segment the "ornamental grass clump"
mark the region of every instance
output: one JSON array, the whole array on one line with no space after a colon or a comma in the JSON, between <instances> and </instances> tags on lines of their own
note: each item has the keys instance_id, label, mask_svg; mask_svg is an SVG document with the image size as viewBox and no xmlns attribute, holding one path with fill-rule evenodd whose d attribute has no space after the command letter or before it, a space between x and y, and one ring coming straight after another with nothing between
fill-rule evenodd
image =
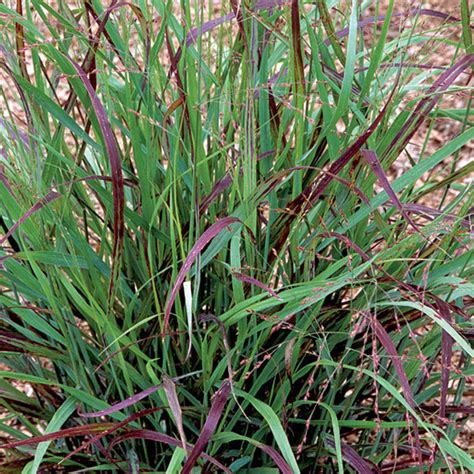
<instances>
[{"instance_id":1,"label":"ornamental grass clump","mask_svg":"<svg viewBox=\"0 0 474 474\"><path fill-rule=\"evenodd\" d=\"M473 468L467 422L472 414L472 273L470 240L473 199L470 183L473 130L471 75L474 65L469 1L445 12L393 1L270 0L215 2L153 0L104 4L96 0L61 2L8 0L0 5L1 118L0 123L0 465L1 473L80 472L230 472L239 473L394 472L471 472Z\"/></svg>"}]
</instances>

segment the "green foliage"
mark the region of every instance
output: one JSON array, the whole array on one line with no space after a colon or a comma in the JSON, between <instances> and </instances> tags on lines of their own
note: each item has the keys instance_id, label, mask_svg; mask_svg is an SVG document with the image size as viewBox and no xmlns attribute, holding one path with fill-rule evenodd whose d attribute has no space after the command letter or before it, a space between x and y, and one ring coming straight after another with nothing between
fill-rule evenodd
<instances>
[{"instance_id":1,"label":"green foliage","mask_svg":"<svg viewBox=\"0 0 474 474\"><path fill-rule=\"evenodd\" d=\"M224 2L218 13L208 13L215 3L155 0L105 5L98 1L49 3L29 0L22 5L0 4L0 59L3 105L0 133L0 331L1 472L85 472L190 472L194 463L205 472L373 472L374 466L411 472L429 469L456 472L473 471L471 454L458 443L471 408L464 405L468 379L473 376L469 297L473 295L469 215L473 202L468 179L473 166L465 161L473 137L471 100L446 107L445 99L470 93L465 80L473 64L469 2L461 1L461 19L430 10L400 11L392 0L385 10L380 2L298 1ZM436 142L435 123L440 118L457 132L441 146ZM448 51L441 69L438 56Z\"/></svg>"}]
</instances>

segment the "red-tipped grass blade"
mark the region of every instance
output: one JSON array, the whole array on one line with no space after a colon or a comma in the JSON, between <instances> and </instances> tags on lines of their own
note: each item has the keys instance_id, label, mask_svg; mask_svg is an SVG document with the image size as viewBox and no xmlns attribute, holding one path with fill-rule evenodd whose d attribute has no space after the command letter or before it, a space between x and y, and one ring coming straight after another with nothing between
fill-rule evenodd
<instances>
[{"instance_id":1,"label":"red-tipped grass blade","mask_svg":"<svg viewBox=\"0 0 474 474\"><path fill-rule=\"evenodd\" d=\"M394 344L386 330L378 320L374 317L370 317L370 322L377 338L389 355L396 372L405 397L409 405L413 409L415 409L415 402L412 390L405 372L399 355ZM415 435L415 445L418 455L420 465L422 465L423 460L421 448L419 431L416 419L411 416Z\"/></svg>"},{"instance_id":2,"label":"red-tipped grass blade","mask_svg":"<svg viewBox=\"0 0 474 474\"><path fill-rule=\"evenodd\" d=\"M193 28L189 31L186 37L186 46L189 46L193 44L197 41L198 37L210 31L220 25L235 18L235 13L230 13L226 15L206 22L202 26Z\"/></svg>"},{"instance_id":3,"label":"red-tipped grass blade","mask_svg":"<svg viewBox=\"0 0 474 474\"><path fill-rule=\"evenodd\" d=\"M468 54L463 57L454 65L446 69L426 91L425 96L417 105L410 116L403 125L387 148L385 154L390 155L395 149L397 153L403 150L431 111L440 100L443 94L453 83L457 78L465 69L474 64L474 54Z\"/></svg>"},{"instance_id":4,"label":"red-tipped grass blade","mask_svg":"<svg viewBox=\"0 0 474 474\"><path fill-rule=\"evenodd\" d=\"M83 443L77 448L70 452L62 461L66 460L70 458L76 454L87 449L90 445L95 444L102 438L113 433L118 430L125 427L132 422L138 419L163 409L160 407L158 408L151 408L140 411L128 417L124 420L120 422L113 423L112 427L101 432Z\"/></svg>"},{"instance_id":5,"label":"red-tipped grass blade","mask_svg":"<svg viewBox=\"0 0 474 474\"><path fill-rule=\"evenodd\" d=\"M162 337L166 336L171 310L173 306L179 290L183 283L187 273L191 268L194 262L198 256L210 241L232 224L242 222L238 219L233 217L225 217L212 225L202 234L192 248L180 270L171 291L165 308L165 312L162 333Z\"/></svg>"},{"instance_id":6,"label":"red-tipped grass blade","mask_svg":"<svg viewBox=\"0 0 474 474\"><path fill-rule=\"evenodd\" d=\"M22 446L26 446L68 437L86 436L109 429L117 423L112 423L99 423L83 425L64 429L60 431L17 441L11 442L0 446L0 450L16 448Z\"/></svg>"},{"instance_id":7,"label":"red-tipped grass blade","mask_svg":"<svg viewBox=\"0 0 474 474\"><path fill-rule=\"evenodd\" d=\"M283 457L277 450L270 446L263 444L258 444L258 447L273 459L273 460L280 470L282 474L293 474L293 470L291 468L287 463Z\"/></svg>"},{"instance_id":8,"label":"red-tipped grass blade","mask_svg":"<svg viewBox=\"0 0 474 474\"><path fill-rule=\"evenodd\" d=\"M377 466L361 457L354 449L345 443L341 441L341 445L342 455L345 460L360 474L369 474L380 473L381 471ZM327 435L324 440L327 445L332 449L335 449L335 443L333 438Z\"/></svg>"},{"instance_id":9,"label":"red-tipped grass blade","mask_svg":"<svg viewBox=\"0 0 474 474\"><path fill-rule=\"evenodd\" d=\"M378 320L374 317L369 316L371 325L374 331L376 336L389 355L398 377L405 396L410 407L415 408L415 403L412 390L405 372L399 355L394 344L386 330Z\"/></svg>"},{"instance_id":10,"label":"red-tipped grass blade","mask_svg":"<svg viewBox=\"0 0 474 474\"><path fill-rule=\"evenodd\" d=\"M442 355L441 362L442 363L441 370L441 385L440 408L440 425L443 425L446 416L446 412L448 391L450 373L450 369L452 361L453 347L454 342L452 337L444 330L442 332L442 344L441 351ZM452 316L449 307L445 302L440 300L438 303L439 313L444 320L450 324L452 324Z\"/></svg>"},{"instance_id":11,"label":"red-tipped grass blade","mask_svg":"<svg viewBox=\"0 0 474 474\"><path fill-rule=\"evenodd\" d=\"M277 299L281 301L283 301L281 297L271 288L258 280L252 277L246 275L239 272L233 272L232 275L238 280L258 287L264 290L272 296Z\"/></svg>"},{"instance_id":12,"label":"red-tipped grass blade","mask_svg":"<svg viewBox=\"0 0 474 474\"><path fill-rule=\"evenodd\" d=\"M230 381L225 381L220 388L215 394L212 404L205 423L196 443L191 452L182 470L182 474L189 474L197 460L203 451L214 432L217 427L219 421L228 398L231 391L231 385Z\"/></svg>"},{"instance_id":13,"label":"red-tipped grass blade","mask_svg":"<svg viewBox=\"0 0 474 474\"><path fill-rule=\"evenodd\" d=\"M113 440L108 447L109 453L113 448L114 446L122 442L130 439L147 440L155 441L169 445L181 448L181 441L165 434L143 429L138 429L136 430L132 430L124 434ZM201 451L200 457L213 464L223 472L227 474L231 474L233 472L213 457ZM188 450L192 448L192 445L188 444Z\"/></svg>"},{"instance_id":14,"label":"red-tipped grass blade","mask_svg":"<svg viewBox=\"0 0 474 474\"><path fill-rule=\"evenodd\" d=\"M0 246L3 245L6 240L32 215L44 207L51 202L62 196L59 193L52 191L47 194L47 195L32 206L26 213L21 216L18 220L0 240Z\"/></svg>"},{"instance_id":15,"label":"red-tipped grass blade","mask_svg":"<svg viewBox=\"0 0 474 474\"><path fill-rule=\"evenodd\" d=\"M393 19L397 18L401 18L405 17L418 15L423 16L429 16L441 19L453 23L457 23L461 21L459 19L450 15L436 10L428 9L413 8L405 12L401 12L392 14ZM357 25L360 29L374 24L383 22L387 16L381 15L376 17L370 17L359 21ZM349 28L345 28L335 33L337 38L343 38L349 34ZM327 45L330 45L330 40L327 39L323 42Z\"/></svg>"},{"instance_id":16,"label":"red-tipped grass blade","mask_svg":"<svg viewBox=\"0 0 474 474\"><path fill-rule=\"evenodd\" d=\"M278 230L277 241L274 246L274 251L270 253L269 260L272 261L282 248L287 239L290 229L292 221L301 213L304 208L308 211L310 210L335 177L351 160L362 148L370 137L374 132L384 117L393 98L400 78L400 71L390 94L384 106L365 132L350 146L346 150L343 154L330 165L328 170L319 181L315 181L311 183L292 201L286 206L291 212L283 214L279 219L275 226ZM280 227L282 223L285 227Z\"/></svg>"},{"instance_id":17,"label":"red-tipped grass blade","mask_svg":"<svg viewBox=\"0 0 474 474\"><path fill-rule=\"evenodd\" d=\"M9 182L4 173L4 169L3 165L0 165L0 183L2 183L10 194L14 197L15 197L15 195L11 186Z\"/></svg>"},{"instance_id":18,"label":"red-tipped grass blade","mask_svg":"<svg viewBox=\"0 0 474 474\"><path fill-rule=\"evenodd\" d=\"M106 416L116 412L124 409L135 404L139 401L147 397L158 390L162 388L162 384L155 386L151 387L128 398L127 399L117 403L106 409L97 412L83 413L79 413L80 416L85 418Z\"/></svg>"},{"instance_id":19,"label":"red-tipped grass blade","mask_svg":"<svg viewBox=\"0 0 474 474\"><path fill-rule=\"evenodd\" d=\"M398 209L401 214L405 219L413 228L417 232L421 233L418 227L407 213L404 208L393 189L377 157L376 153L372 150L361 150L362 155L367 162L383 188L388 195L394 206Z\"/></svg>"},{"instance_id":20,"label":"red-tipped grass blade","mask_svg":"<svg viewBox=\"0 0 474 474\"><path fill-rule=\"evenodd\" d=\"M187 444L186 437L184 432L181 406L180 406L177 394L176 387L175 383L168 376L164 375L163 378L163 388L165 392L168 402L170 408L178 430L182 443L183 450L187 453Z\"/></svg>"},{"instance_id":21,"label":"red-tipped grass blade","mask_svg":"<svg viewBox=\"0 0 474 474\"><path fill-rule=\"evenodd\" d=\"M125 230L124 219L124 181L122 172L120 155L110 123L108 119L107 113L99 99L86 73L81 66L69 58L67 58L77 72L88 93L101 130L110 166L112 183L114 212L113 233L113 245L112 264L111 279L109 289L109 297L111 296L118 272L120 257L123 244L124 228Z\"/></svg>"}]
</instances>

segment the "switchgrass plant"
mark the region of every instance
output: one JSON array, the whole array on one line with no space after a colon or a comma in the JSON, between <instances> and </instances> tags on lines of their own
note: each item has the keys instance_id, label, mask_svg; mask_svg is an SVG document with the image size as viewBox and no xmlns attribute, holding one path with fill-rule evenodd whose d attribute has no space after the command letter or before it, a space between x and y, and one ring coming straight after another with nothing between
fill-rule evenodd
<instances>
[{"instance_id":1,"label":"switchgrass plant","mask_svg":"<svg viewBox=\"0 0 474 474\"><path fill-rule=\"evenodd\" d=\"M472 413L467 386L473 376L470 316L472 305L470 228L473 121L469 80L474 63L469 3L463 0L454 14L396 2L318 0L314 2L269 0L216 2L158 0L123 2L17 0L0 4L2 92L0 195L0 334L1 472L259 472L473 472L473 463L463 426ZM449 129L440 143L438 122Z\"/></svg>"}]
</instances>

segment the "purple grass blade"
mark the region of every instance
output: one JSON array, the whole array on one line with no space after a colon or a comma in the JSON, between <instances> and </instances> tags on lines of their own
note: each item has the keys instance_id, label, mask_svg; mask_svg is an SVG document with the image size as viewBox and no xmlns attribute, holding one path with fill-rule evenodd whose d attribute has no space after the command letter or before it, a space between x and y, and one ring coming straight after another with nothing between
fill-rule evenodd
<instances>
[{"instance_id":1,"label":"purple grass blade","mask_svg":"<svg viewBox=\"0 0 474 474\"><path fill-rule=\"evenodd\" d=\"M254 7L254 11L257 11L266 9L270 9L275 7L283 5L284 3L288 3L288 0L257 0Z\"/></svg>"},{"instance_id":2,"label":"purple grass blade","mask_svg":"<svg viewBox=\"0 0 474 474\"><path fill-rule=\"evenodd\" d=\"M343 74L342 74L323 63L322 64L322 68L327 77L333 80L341 87L343 80ZM275 74L269 78L268 82L269 86L275 84L280 78L285 77L288 73L288 69L289 68L285 67ZM360 90L355 86L351 86L351 90L354 95L357 96L360 94ZM257 99L260 97L260 90L258 87L254 92L254 98ZM364 97L363 102L364 106L369 106L370 102Z\"/></svg>"},{"instance_id":3,"label":"purple grass blade","mask_svg":"<svg viewBox=\"0 0 474 474\"><path fill-rule=\"evenodd\" d=\"M445 220L458 221L460 225L469 229L471 227L469 220L465 218L459 217L453 214L448 214L438 209L432 208L428 206L417 204L413 204L407 203L402 205L406 211L418 214L428 218L432 220L438 217L441 217Z\"/></svg>"},{"instance_id":4,"label":"purple grass blade","mask_svg":"<svg viewBox=\"0 0 474 474\"><path fill-rule=\"evenodd\" d=\"M95 33L95 40L91 41L92 48L89 49L87 54L82 63L81 67L86 73L94 75L93 69L95 61L95 54L100 43L99 39L103 33L111 47L115 52L124 65L120 52L115 45L111 37L107 31L106 26L112 12L124 6L128 6L135 12L136 6L129 2L118 2L114 0L108 8L101 13L100 17L96 13L91 3L86 1L85 7L98 24L98 27ZM138 67L137 63L134 64Z\"/></svg>"},{"instance_id":5,"label":"purple grass blade","mask_svg":"<svg viewBox=\"0 0 474 474\"><path fill-rule=\"evenodd\" d=\"M200 209L200 216L204 213L212 202L232 184L234 177L230 173L226 172L226 174L216 182L212 189L210 193L202 199L199 209ZM257 159L258 161L266 158L275 154L275 150L270 150L265 152L264 152L257 155ZM242 167L239 170L239 176L242 176L243 172Z\"/></svg>"},{"instance_id":6,"label":"purple grass blade","mask_svg":"<svg viewBox=\"0 0 474 474\"><path fill-rule=\"evenodd\" d=\"M24 348L25 343L29 343L30 346L43 347L43 345L35 343L29 342L28 339L15 333L3 330L0 330L0 351L8 351L15 352L28 353L29 351Z\"/></svg>"},{"instance_id":7,"label":"purple grass blade","mask_svg":"<svg viewBox=\"0 0 474 474\"><path fill-rule=\"evenodd\" d=\"M418 14L422 16L430 16L432 17L441 19L451 23L459 23L461 20L458 18L448 14L436 10L430 9L425 9L421 8L419 9L415 8L410 10L410 15L414 15Z\"/></svg>"},{"instance_id":8,"label":"purple grass blade","mask_svg":"<svg viewBox=\"0 0 474 474\"><path fill-rule=\"evenodd\" d=\"M0 246L4 244L4 243L18 228L24 222L32 215L44 207L51 202L62 196L59 193L52 191L47 194L47 195L32 206L26 213L21 216L18 220L0 240Z\"/></svg>"},{"instance_id":9,"label":"purple grass blade","mask_svg":"<svg viewBox=\"0 0 474 474\"><path fill-rule=\"evenodd\" d=\"M439 314L442 319L444 317L439 310L439 305L445 303L449 309L462 317L467 321L471 319L467 313L457 306L442 300L439 297L423 288L413 284L408 283L396 278L384 270L384 268L372 262L372 266L383 274L387 280L394 282L399 288L413 294L421 300L428 306ZM354 250L365 262L370 261L371 257L364 252L361 248L346 236L336 232L326 232L319 235L322 237L332 237L346 244L350 248ZM426 300L426 296L428 296L434 300L435 304L433 304ZM460 330L450 323L453 327L455 329L459 332Z\"/></svg>"},{"instance_id":10,"label":"purple grass blade","mask_svg":"<svg viewBox=\"0 0 474 474\"><path fill-rule=\"evenodd\" d=\"M181 447L181 441L165 434L143 429L136 429L128 432L113 440L108 447L109 453L113 448L114 446L129 439L149 440L167 444L171 446ZM208 454L201 452L200 457L213 464L226 474L232 474L232 471L230 470L216 459ZM192 445L188 444L188 450L192 448Z\"/></svg>"},{"instance_id":11,"label":"purple grass blade","mask_svg":"<svg viewBox=\"0 0 474 474\"><path fill-rule=\"evenodd\" d=\"M112 427L103 431L81 444L79 447L68 453L66 457L62 459L62 462L74 456L80 452L86 450L90 445L95 444L101 439L126 426L132 422L138 419L148 415L156 412L163 409L160 407L151 408L145 409L133 414L120 422L113 423Z\"/></svg>"},{"instance_id":12,"label":"purple grass blade","mask_svg":"<svg viewBox=\"0 0 474 474\"><path fill-rule=\"evenodd\" d=\"M455 406L449 405L451 406L446 406L446 412L449 413L457 413L468 414L472 416L474 416L474 407L472 407L461 405L453 405Z\"/></svg>"},{"instance_id":13,"label":"purple grass blade","mask_svg":"<svg viewBox=\"0 0 474 474\"><path fill-rule=\"evenodd\" d=\"M236 18L235 11L225 15L208 21L203 23L200 27L196 27L191 29L186 36L186 46L196 43L198 37L210 31L224 23L232 20ZM286 0L258 0L253 9L255 12L258 11L272 8L283 4Z\"/></svg>"},{"instance_id":14,"label":"purple grass blade","mask_svg":"<svg viewBox=\"0 0 474 474\"><path fill-rule=\"evenodd\" d=\"M392 18L402 18L408 16L413 16L417 14L424 16L429 16L441 19L452 23L456 23L460 22L460 19L439 11L428 9L413 8L405 12L401 12L392 14ZM358 22L357 27L360 29L372 25L376 23L380 23L384 21L386 17L384 14L379 16L366 18ZM345 28L335 33L337 38L343 38L349 34L349 28ZM330 45L330 40L326 39L324 42L326 45Z\"/></svg>"},{"instance_id":15,"label":"purple grass blade","mask_svg":"<svg viewBox=\"0 0 474 474\"><path fill-rule=\"evenodd\" d=\"M259 444L258 447L268 455L272 458L275 463L280 470L282 474L293 474L293 470L291 468L284 459L282 455L278 451L272 447L264 444Z\"/></svg>"},{"instance_id":16,"label":"purple grass blade","mask_svg":"<svg viewBox=\"0 0 474 474\"><path fill-rule=\"evenodd\" d=\"M370 201L368 197L355 185L351 182L335 174L330 173L328 170L324 172L331 175L334 180L343 184L349 189L355 193L359 197L361 201L370 206ZM300 165L295 167L289 168L285 171L288 173L299 169L306 169L306 170L310 169L318 171L322 171L320 167Z\"/></svg>"},{"instance_id":17,"label":"purple grass blade","mask_svg":"<svg viewBox=\"0 0 474 474\"><path fill-rule=\"evenodd\" d=\"M216 27L222 24L235 18L235 13L230 13L226 15L206 22L201 25L203 26L193 28L189 31L186 37L186 46L190 46L192 44L196 43L198 37L210 31Z\"/></svg>"},{"instance_id":18,"label":"purple grass blade","mask_svg":"<svg viewBox=\"0 0 474 474\"><path fill-rule=\"evenodd\" d=\"M452 361L453 348L454 340L446 331L442 330L441 343L442 360L441 375L441 384L440 407L440 417L441 425L445 423L448 390L450 374L450 369ZM441 316L448 324L452 325L452 316L449 307L445 302L440 300L438 303L439 312Z\"/></svg>"},{"instance_id":19,"label":"purple grass blade","mask_svg":"<svg viewBox=\"0 0 474 474\"><path fill-rule=\"evenodd\" d=\"M217 392L215 393L214 398L205 423L196 443L191 452L181 472L183 474L190 474L193 467L206 446L218 425L220 419L224 408L231 391L231 385L230 381L225 381Z\"/></svg>"},{"instance_id":20,"label":"purple grass blade","mask_svg":"<svg viewBox=\"0 0 474 474\"><path fill-rule=\"evenodd\" d=\"M124 409L135 404L139 401L149 396L153 393L157 391L162 388L162 384L150 387L149 388L130 397L122 401L117 403L106 409L96 412L83 413L79 413L79 416L86 418L106 416L116 412Z\"/></svg>"},{"instance_id":21,"label":"purple grass blade","mask_svg":"<svg viewBox=\"0 0 474 474\"><path fill-rule=\"evenodd\" d=\"M398 74L393 88L384 106L375 119L369 126L367 130L361 135L358 138L343 154L330 165L328 170L324 175L319 182L314 182L310 184L303 190L301 194L288 204L287 208L291 210L291 213L283 215L281 218L286 225L280 232L277 241L274 246L274 252L270 253L269 260L271 261L274 257L282 248L288 236L291 222L296 216L300 214L302 207L306 206L307 211L313 206L334 178L351 160L361 149L377 128L385 115L396 91L400 77L401 69Z\"/></svg>"},{"instance_id":22,"label":"purple grass blade","mask_svg":"<svg viewBox=\"0 0 474 474\"><path fill-rule=\"evenodd\" d=\"M404 208L393 189L377 157L376 153L372 150L361 150L362 155L369 165L385 191L388 195L394 205L399 211L405 219L417 232L421 233L418 227L407 213Z\"/></svg>"},{"instance_id":23,"label":"purple grass blade","mask_svg":"<svg viewBox=\"0 0 474 474\"><path fill-rule=\"evenodd\" d=\"M415 402L412 390L402 364L400 357L394 344L386 330L376 318L368 316L371 324L376 336L387 352L398 376L405 398L406 396L407 401L411 408L415 408Z\"/></svg>"},{"instance_id":24,"label":"purple grass blade","mask_svg":"<svg viewBox=\"0 0 474 474\"><path fill-rule=\"evenodd\" d=\"M202 199L200 206L200 216L206 211L209 206L217 197L220 194L224 191L232 184L233 180L233 176L227 172L222 178L218 180L214 186L209 194Z\"/></svg>"},{"instance_id":25,"label":"purple grass blade","mask_svg":"<svg viewBox=\"0 0 474 474\"><path fill-rule=\"evenodd\" d=\"M94 181L99 180L109 182L113 182L113 181L112 177L103 175L90 175L85 177L62 183L57 186L66 185L64 186L74 184L80 182ZM137 182L131 179L124 179L123 182L124 186L135 187L137 187Z\"/></svg>"},{"instance_id":26,"label":"purple grass blade","mask_svg":"<svg viewBox=\"0 0 474 474\"><path fill-rule=\"evenodd\" d=\"M444 66L439 66L432 64L423 64L404 62L394 62L396 63L390 62L392 63L383 63L379 65L379 69L394 68L398 68L396 69L403 68L423 69L432 70L444 70L448 69ZM353 71L356 73L365 71L369 69L369 65L364 67L357 68Z\"/></svg>"},{"instance_id":27,"label":"purple grass blade","mask_svg":"<svg viewBox=\"0 0 474 474\"><path fill-rule=\"evenodd\" d=\"M415 8L405 12L392 14L393 19L401 18L410 15L418 14L424 16L428 16L435 17L454 23L460 22L460 19L438 11L427 9L419 9ZM377 17L371 17L360 20L357 24L357 28L360 29L378 23L383 23L386 17L384 14ZM286 75L288 71L288 68L284 68L269 79L269 83L272 84L276 82L280 77ZM327 66L323 64L326 73L334 79L340 82L340 73L331 69ZM396 63L395 62L394 67L408 67L433 68L437 69L439 67L426 65L408 65ZM349 34L349 28L345 28L335 33L337 38L343 38ZM325 39L324 44L328 46L330 45L330 39ZM262 0L262 3L273 3L273 0ZM357 96L358 89L353 87L352 90ZM356 69L356 72L365 69L365 68L362 69ZM386 67L386 65L381 65L381 67ZM255 10L259 9L256 6ZM258 5L261 2L257 2ZM256 92L258 95L258 90Z\"/></svg>"},{"instance_id":28,"label":"purple grass blade","mask_svg":"<svg viewBox=\"0 0 474 474\"><path fill-rule=\"evenodd\" d=\"M4 166L0 164L0 183L2 183L10 194L15 198L15 195L11 186L9 182L4 173Z\"/></svg>"},{"instance_id":29,"label":"purple grass blade","mask_svg":"<svg viewBox=\"0 0 474 474\"><path fill-rule=\"evenodd\" d=\"M246 48L248 47L247 36L244 24L244 18L242 12L243 7L244 9L244 2L237 0L229 0L238 25L240 35L243 40L244 47Z\"/></svg>"},{"instance_id":30,"label":"purple grass blade","mask_svg":"<svg viewBox=\"0 0 474 474\"><path fill-rule=\"evenodd\" d=\"M361 457L352 447L341 441L341 447L343 458L360 474L369 474L380 473L381 471L377 466ZM329 436L325 436L324 442L332 449L335 449L335 443L333 438Z\"/></svg>"},{"instance_id":31,"label":"purple grass blade","mask_svg":"<svg viewBox=\"0 0 474 474\"><path fill-rule=\"evenodd\" d=\"M27 133L22 130L18 128L13 126L0 116L0 127L6 130L11 140L16 141L21 141L25 148L28 149L30 148L30 141Z\"/></svg>"},{"instance_id":32,"label":"purple grass blade","mask_svg":"<svg viewBox=\"0 0 474 474\"><path fill-rule=\"evenodd\" d=\"M310 200L312 204L320 197L332 180L332 176L338 174L363 146L374 132L384 117L396 91L400 76L400 72L395 84L384 106L375 119L364 133L329 167L329 171L321 180L314 190L311 190L307 188L310 195Z\"/></svg>"},{"instance_id":33,"label":"purple grass blade","mask_svg":"<svg viewBox=\"0 0 474 474\"><path fill-rule=\"evenodd\" d=\"M299 0L291 0L291 41L293 50L294 70L294 94L300 93L298 87L299 85L304 91L304 63L302 51L302 43L300 19L299 4Z\"/></svg>"},{"instance_id":34,"label":"purple grass blade","mask_svg":"<svg viewBox=\"0 0 474 474\"><path fill-rule=\"evenodd\" d=\"M446 405L446 413L458 413L466 415L474 415L474 406L460 405ZM439 412L441 406L434 404L429 405L425 404L421 404L420 409L429 413L433 413L434 414Z\"/></svg>"},{"instance_id":35,"label":"purple grass blade","mask_svg":"<svg viewBox=\"0 0 474 474\"><path fill-rule=\"evenodd\" d=\"M370 323L377 337L389 355L396 372L405 397L408 403L412 409L415 409L415 402L412 390L402 364L400 357L394 344L388 333L379 321L375 317L370 317ZM412 417L413 428L415 433L415 444L418 455L420 466L422 465L423 459L421 448L419 432L417 423L414 417Z\"/></svg>"},{"instance_id":36,"label":"purple grass blade","mask_svg":"<svg viewBox=\"0 0 474 474\"><path fill-rule=\"evenodd\" d=\"M0 446L0 450L16 448L22 446L26 446L68 437L87 436L103 430L111 428L115 423L109 423L100 423L90 424L68 428L59 431L12 442Z\"/></svg>"},{"instance_id":37,"label":"purple grass blade","mask_svg":"<svg viewBox=\"0 0 474 474\"><path fill-rule=\"evenodd\" d=\"M183 426L183 420L181 407L178 398L175 383L168 376L164 375L163 378L163 388L165 392L170 408L174 418L182 444L183 449L187 454L187 443L185 434Z\"/></svg>"},{"instance_id":38,"label":"purple grass blade","mask_svg":"<svg viewBox=\"0 0 474 474\"><path fill-rule=\"evenodd\" d=\"M229 379L232 383L233 379L233 371L230 345L224 323L221 320L211 313L201 313L198 318L200 322L206 322L211 321L217 324L223 336L223 340L226 358Z\"/></svg>"},{"instance_id":39,"label":"purple grass blade","mask_svg":"<svg viewBox=\"0 0 474 474\"><path fill-rule=\"evenodd\" d=\"M252 277L246 275L239 272L233 272L232 275L238 280L258 287L264 290L270 294L272 296L281 301L283 301L283 300L274 290L258 280Z\"/></svg>"},{"instance_id":40,"label":"purple grass blade","mask_svg":"<svg viewBox=\"0 0 474 474\"><path fill-rule=\"evenodd\" d=\"M196 259L209 242L229 226L234 223L241 223L239 219L232 217L225 217L212 225L202 234L192 248L183 265L180 270L173 286L165 308L165 313L162 333L162 337L166 336L171 310L173 306L179 290L183 283L187 273L190 269Z\"/></svg>"},{"instance_id":41,"label":"purple grass blade","mask_svg":"<svg viewBox=\"0 0 474 474\"><path fill-rule=\"evenodd\" d=\"M429 113L441 99L442 95L465 69L474 64L474 54L468 54L463 57L454 65L446 69L426 91L426 97L420 100L410 116L405 122L387 148L386 154L392 153L394 149L398 151L403 150L421 125Z\"/></svg>"},{"instance_id":42,"label":"purple grass blade","mask_svg":"<svg viewBox=\"0 0 474 474\"><path fill-rule=\"evenodd\" d=\"M412 291L418 291L418 295L427 295L431 297L435 303L435 304L430 307L436 311L437 311L441 318L444 319L444 316L440 310L441 305L447 305L450 311L455 313L462 317L467 321L471 321L473 319L466 312L456 305L452 303L446 301L440 298L433 293L426 290L426 288L421 287L411 284L413 285L406 285L412 289ZM447 321L456 331L460 332L460 328L455 325L451 320L451 317Z\"/></svg>"},{"instance_id":43,"label":"purple grass blade","mask_svg":"<svg viewBox=\"0 0 474 474\"><path fill-rule=\"evenodd\" d=\"M113 196L114 212L113 249L111 279L109 289L109 297L111 296L114 286L118 271L120 257L123 244L123 239L125 226L124 221L124 183L121 165L120 153L106 112L95 91L86 73L81 66L69 58L67 58L76 70L90 97L103 137L109 161L111 172Z\"/></svg>"}]
</instances>

